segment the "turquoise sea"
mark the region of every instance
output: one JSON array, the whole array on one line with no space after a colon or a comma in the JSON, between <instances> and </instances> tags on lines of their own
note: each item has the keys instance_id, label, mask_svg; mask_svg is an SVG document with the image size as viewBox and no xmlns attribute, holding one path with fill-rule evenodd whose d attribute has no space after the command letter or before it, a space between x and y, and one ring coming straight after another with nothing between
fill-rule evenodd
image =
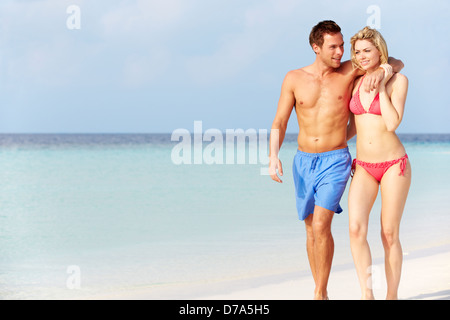
<instances>
[{"instance_id":1,"label":"turquoise sea","mask_svg":"<svg viewBox=\"0 0 450 320\"><path fill-rule=\"evenodd\" d=\"M86 298L109 293L181 284L202 284L279 275L308 273L308 263L306 258L304 225L297 218L292 177L292 161L297 148L295 135L287 136L280 153L284 168L283 184L278 184L262 173L267 166L264 162L251 163L247 156L245 163L175 164L172 157L173 148L179 143L171 140L171 134L89 134L9 135L0 135L0 299L69 299ZM401 227L401 239L405 255L431 248L447 248L450 244L450 135L401 135L412 165L413 180ZM352 265L348 239L347 188L341 204L345 212L333 218L333 233L336 245L334 267ZM380 203L378 198L372 213L369 237L374 258L384 257L379 233L379 219ZM350 141L350 152L355 156L355 142ZM223 156L225 160L227 150L224 145ZM251 145L245 151L250 153Z\"/></svg>"}]
</instances>

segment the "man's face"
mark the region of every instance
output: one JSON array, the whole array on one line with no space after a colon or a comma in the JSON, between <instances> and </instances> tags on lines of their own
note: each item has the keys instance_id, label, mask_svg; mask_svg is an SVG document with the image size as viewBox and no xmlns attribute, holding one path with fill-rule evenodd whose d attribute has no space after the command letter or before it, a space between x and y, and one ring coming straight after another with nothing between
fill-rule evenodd
<instances>
[{"instance_id":1,"label":"man's face","mask_svg":"<svg viewBox=\"0 0 450 320\"><path fill-rule=\"evenodd\" d=\"M333 34L324 34L324 42L321 48L317 46L314 47L314 50L324 63L328 66L334 68L339 68L344 51L344 44L343 37L341 33L337 33Z\"/></svg>"}]
</instances>

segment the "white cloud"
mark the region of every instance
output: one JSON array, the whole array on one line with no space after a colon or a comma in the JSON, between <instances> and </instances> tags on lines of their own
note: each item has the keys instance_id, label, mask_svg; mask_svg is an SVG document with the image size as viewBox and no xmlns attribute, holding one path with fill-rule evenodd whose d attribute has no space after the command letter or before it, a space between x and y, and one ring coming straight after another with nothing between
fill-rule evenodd
<instances>
[{"instance_id":1,"label":"white cloud","mask_svg":"<svg viewBox=\"0 0 450 320\"><path fill-rule=\"evenodd\" d=\"M141 36L157 35L165 32L165 30L172 30L180 21L189 2L181 0L136 0L134 1L125 1L113 9L105 13L101 19L101 23L105 35L115 37L129 36L133 33L137 33Z\"/></svg>"},{"instance_id":2,"label":"white cloud","mask_svg":"<svg viewBox=\"0 0 450 320\"><path fill-rule=\"evenodd\" d=\"M45 85L60 86L70 83L72 78L77 72L73 64L80 62L74 52L78 52L72 31L67 29L66 20L68 16L66 11L69 1L47 0L40 1L13 1L3 2L0 6L2 16L0 20L0 45L2 81L8 88L37 85ZM78 0L77 3L82 4L84 1Z\"/></svg>"},{"instance_id":3,"label":"white cloud","mask_svg":"<svg viewBox=\"0 0 450 320\"><path fill-rule=\"evenodd\" d=\"M158 80L159 77L163 76L170 62L170 54L166 49L157 49L144 55L132 54L127 57L124 63L123 72L123 83L128 87L140 87Z\"/></svg>"},{"instance_id":4,"label":"white cloud","mask_svg":"<svg viewBox=\"0 0 450 320\"><path fill-rule=\"evenodd\" d=\"M141 87L147 84L151 84L166 73L171 64L171 59L173 55L167 47L165 43L172 38L189 8L190 1L178 0L135 0L133 1L124 1L116 6L110 6L99 19L100 34L108 50L117 50L122 57L118 67L122 69L122 77L118 82L128 87Z\"/></svg>"},{"instance_id":5,"label":"white cloud","mask_svg":"<svg viewBox=\"0 0 450 320\"><path fill-rule=\"evenodd\" d=\"M217 50L208 55L199 55L188 58L186 62L186 68L192 79L197 82L204 84L223 80L237 75L251 65L253 61L271 49L276 44L277 40L281 35L282 28L279 26L292 16L293 10L299 3L289 0L284 1L271 1L259 2L252 7L247 8L243 16L242 27L241 32L228 33L221 36Z\"/></svg>"}]
</instances>

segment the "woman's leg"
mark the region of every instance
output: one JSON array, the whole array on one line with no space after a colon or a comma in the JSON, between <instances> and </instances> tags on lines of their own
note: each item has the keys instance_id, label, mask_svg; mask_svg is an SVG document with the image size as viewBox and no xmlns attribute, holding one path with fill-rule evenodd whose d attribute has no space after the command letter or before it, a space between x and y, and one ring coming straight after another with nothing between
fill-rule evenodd
<instances>
[{"instance_id":1,"label":"woman's leg","mask_svg":"<svg viewBox=\"0 0 450 320\"><path fill-rule=\"evenodd\" d=\"M399 235L400 223L409 189L411 181L411 167L408 160L403 175L399 176L400 168L400 164L393 165L384 175L380 183L381 189L382 204L381 221L381 235L385 253L385 268L387 284L387 292L386 299L397 299L398 290L401 274L403 255Z\"/></svg>"},{"instance_id":2,"label":"woman's leg","mask_svg":"<svg viewBox=\"0 0 450 320\"><path fill-rule=\"evenodd\" d=\"M369 245L367 241L367 235L369 216L371 210L378 193L379 183L364 169L357 165L354 175L352 179L349 191L349 229L351 249L362 293L362 299L374 299L371 283L371 270L372 260Z\"/></svg>"}]
</instances>

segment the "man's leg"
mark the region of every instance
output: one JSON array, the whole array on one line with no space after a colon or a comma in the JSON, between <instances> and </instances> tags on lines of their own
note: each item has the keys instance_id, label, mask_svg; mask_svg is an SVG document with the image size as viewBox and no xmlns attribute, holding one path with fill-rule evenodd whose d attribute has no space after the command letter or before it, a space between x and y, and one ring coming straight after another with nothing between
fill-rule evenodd
<instances>
[{"instance_id":1,"label":"man's leg","mask_svg":"<svg viewBox=\"0 0 450 320\"><path fill-rule=\"evenodd\" d=\"M314 298L318 300L328 299L327 290L328 279L331 269L332 261L334 253L334 242L331 231L331 224L334 212L326 209L319 206L315 206L314 213L312 217L312 230L314 238L314 250L313 250L315 270L315 281L316 285Z\"/></svg>"},{"instance_id":2,"label":"man's leg","mask_svg":"<svg viewBox=\"0 0 450 320\"><path fill-rule=\"evenodd\" d=\"M313 224L312 226L313 218L313 214L311 214L305 219L306 235L307 235L306 244L307 253L311 271L315 284L317 285L316 267L315 260L314 250L314 246L315 240L314 242Z\"/></svg>"}]
</instances>

